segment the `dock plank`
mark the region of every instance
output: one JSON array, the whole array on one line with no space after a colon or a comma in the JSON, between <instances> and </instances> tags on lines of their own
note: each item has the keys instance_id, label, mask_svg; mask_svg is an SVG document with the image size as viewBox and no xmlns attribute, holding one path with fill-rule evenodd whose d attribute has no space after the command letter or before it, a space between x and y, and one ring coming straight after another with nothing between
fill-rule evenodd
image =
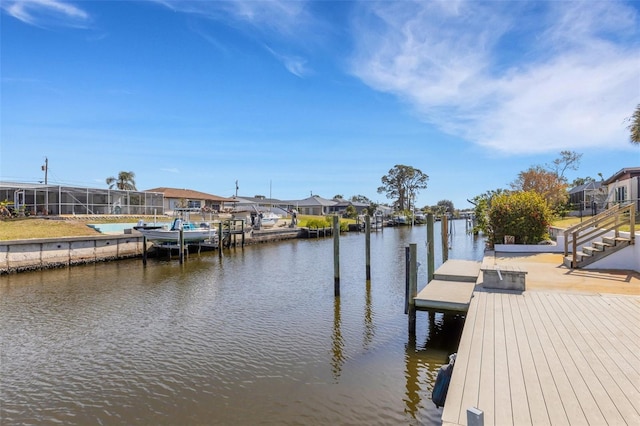
<instances>
[{"instance_id":1,"label":"dock plank","mask_svg":"<svg viewBox=\"0 0 640 426\"><path fill-rule=\"evenodd\" d=\"M468 260L454 259L449 259L440 266L434 273L434 280L448 280L466 282L471 282L475 283L480 273L481 262Z\"/></svg>"},{"instance_id":2,"label":"dock plank","mask_svg":"<svg viewBox=\"0 0 640 426\"><path fill-rule=\"evenodd\" d=\"M554 387L557 391L566 416L563 416L554 411L548 410L549 414L554 414L560 417L552 417L551 420L555 425L556 422L560 423L565 418L569 419L571 424L582 425L588 425L589 423L575 390L572 385L567 370L564 365L566 358L564 351L560 351L556 348L556 344L559 344L557 335L552 333L555 329L552 323L550 324L543 308L539 304L538 298L533 294L529 294L525 293L525 300L533 322L537 325L536 332L538 338L544 350L545 359L551 375L552 381L543 381L542 385L546 395L554 396Z\"/></svg>"},{"instance_id":3,"label":"dock plank","mask_svg":"<svg viewBox=\"0 0 640 426\"><path fill-rule=\"evenodd\" d=\"M417 295L414 299L416 309L423 310L467 312L475 286L475 282L462 282L443 280L436 280L434 279L425 286Z\"/></svg>"},{"instance_id":4,"label":"dock plank","mask_svg":"<svg viewBox=\"0 0 640 426\"><path fill-rule=\"evenodd\" d=\"M600 319L601 326L608 331L605 335L610 342L618 346L618 351L636 367L636 371L640 374L640 354L637 343L640 339L636 338L633 332L633 324L628 321L625 316L611 316L611 306L606 297L600 301L596 298L591 298L586 300L589 304L588 308L594 317ZM606 322L602 320L606 318Z\"/></svg>"},{"instance_id":5,"label":"dock plank","mask_svg":"<svg viewBox=\"0 0 640 426\"><path fill-rule=\"evenodd\" d=\"M502 299L507 360L509 384L514 424L521 425L528 425L532 424L529 402L525 385L524 374L524 366L522 365L515 327L514 315L511 310L510 298L510 294L502 294Z\"/></svg>"},{"instance_id":6,"label":"dock plank","mask_svg":"<svg viewBox=\"0 0 640 426\"><path fill-rule=\"evenodd\" d=\"M513 320L513 326L517 341L517 347L522 370L525 390L525 398L528 403L529 413L532 423L536 425L548 425L550 422L545 401L540 384L538 373L538 367L535 362L532 353L534 344L533 337L529 338L524 323L523 314L517 301L522 297L509 297L511 313Z\"/></svg>"},{"instance_id":7,"label":"dock plank","mask_svg":"<svg viewBox=\"0 0 640 426\"><path fill-rule=\"evenodd\" d=\"M599 350L608 355L609 357L603 360L608 368L617 368L620 370L618 384L629 396L633 396L632 401L640 401L640 361L636 356L640 349L640 341L629 342L636 347L632 351L620 341L613 338L610 331L606 326L605 322L601 321L599 317L594 315L588 303L583 303L578 306L584 319L588 322L585 326L591 328L595 344L599 346Z\"/></svg>"},{"instance_id":8,"label":"dock plank","mask_svg":"<svg viewBox=\"0 0 640 426\"><path fill-rule=\"evenodd\" d=\"M538 380L537 384L541 392L544 404L544 410L540 407L538 402L536 407L532 409L532 415L534 422L544 423L549 422L555 425L568 425L569 421L559 393L555 377L550 366L551 362L558 362L557 358L554 353L548 354L540 338L538 323L534 321L531 309L525 300L528 296L526 294L522 297L514 298L518 306L519 312L527 339ZM547 420L537 418L544 415Z\"/></svg>"},{"instance_id":9,"label":"dock plank","mask_svg":"<svg viewBox=\"0 0 640 426\"><path fill-rule=\"evenodd\" d=\"M473 407L480 408L478 403L480 391L480 373L483 360L483 353L480 351L475 351L470 353L467 364L466 373L467 382L462 397L462 408L467 409ZM483 297L478 300L476 306L476 317L471 338L471 347L482 345L485 323L486 298Z\"/></svg>"},{"instance_id":10,"label":"dock plank","mask_svg":"<svg viewBox=\"0 0 640 426\"><path fill-rule=\"evenodd\" d=\"M584 343L585 336L582 332L589 333L586 329L578 327L579 321L576 314L576 304L580 302L580 298L561 299L562 294L546 294L547 302L555 321L561 321L558 327L563 327L567 334L564 341L573 358L574 362L585 380L603 415L610 424L624 424L625 422L611 394L616 386L614 381L607 380L608 374L602 367L601 363L590 347ZM566 312L572 312L572 315L566 315Z\"/></svg>"},{"instance_id":11,"label":"dock plank","mask_svg":"<svg viewBox=\"0 0 640 426\"><path fill-rule=\"evenodd\" d=\"M490 425L495 423L494 417L495 407L495 375L496 373L494 361L494 349L495 345L494 332L494 298L488 296L487 292L478 292L474 297L485 299L485 307L483 340L481 349L483 360L480 375L480 387L481 391L478 400L478 408L484 412L484 418L485 424Z\"/></svg>"},{"instance_id":12,"label":"dock plank","mask_svg":"<svg viewBox=\"0 0 640 426\"><path fill-rule=\"evenodd\" d=\"M637 305L640 304L640 301L633 299L615 297L617 298L608 298L607 301L611 306L616 305L621 313L626 317L632 319L637 323L640 322L640 311Z\"/></svg>"},{"instance_id":13,"label":"dock plank","mask_svg":"<svg viewBox=\"0 0 640 426\"><path fill-rule=\"evenodd\" d=\"M496 425L509 424L513 424L513 415L511 403L511 394L510 383L508 373L508 360L506 336L504 320L503 305L503 301L500 293L492 294L494 301L494 322L495 326L494 333L495 344L494 348L495 364L496 371L495 380L495 409L494 420Z\"/></svg>"},{"instance_id":14,"label":"dock plank","mask_svg":"<svg viewBox=\"0 0 640 426\"><path fill-rule=\"evenodd\" d=\"M597 400L599 397L608 398L606 394L600 393L600 388L593 383L594 378L583 361L579 352L575 350L571 340L571 333L576 330L566 328L563 321L557 318L553 310L549 305L549 293L534 293L535 298L544 323L553 345L559 355L572 387L577 396L585 416L591 424L607 424L607 420L600 407ZM564 312L572 312L568 310Z\"/></svg>"},{"instance_id":15,"label":"dock plank","mask_svg":"<svg viewBox=\"0 0 640 426\"><path fill-rule=\"evenodd\" d=\"M552 304L556 313L568 306L572 306L578 315L569 316L568 320L577 332L573 337L576 348L582 355L605 393L608 395L611 405L607 405L607 411L603 410L611 421L622 424L630 420L632 424L640 424L640 414L630 401L628 397L632 396L635 404L640 400L640 394L633 391L633 395L629 395L630 388L626 387L627 392L623 392L622 388L627 380L618 366L610 357L606 351L600 347L594 335L595 330L590 326L590 322L583 316L580 307L583 298L571 298L560 294L552 298Z\"/></svg>"},{"instance_id":16,"label":"dock plank","mask_svg":"<svg viewBox=\"0 0 640 426\"><path fill-rule=\"evenodd\" d=\"M463 392L466 385L465 381L467 376L466 371L471 349L471 339L477 317L478 308L476 303L472 303L466 316L465 323L457 353L457 357L446 399L446 403L443 411L442 418L443 424L450 424L454 425L461 424L467 418L461 419L459 414L467 409L462 407L462 402Z\"/></svg>"}]
</instances>

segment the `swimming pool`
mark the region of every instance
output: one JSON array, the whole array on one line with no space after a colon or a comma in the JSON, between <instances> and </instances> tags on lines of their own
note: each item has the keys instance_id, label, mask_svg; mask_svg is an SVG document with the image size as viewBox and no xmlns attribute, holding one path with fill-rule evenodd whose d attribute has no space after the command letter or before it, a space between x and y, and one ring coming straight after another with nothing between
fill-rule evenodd
<instances>
[{"instance_id":1,"label":"swimming pool","mask_svg":"<svg viewBox=\"0 0 640 426\"><path fill-rule=\"evenodd\" d=\"M104 223L102 224L88 224L88 226L94 228L99 232L105 234L123 234L125 231L125 229L133 229L133 227L139 225L136 223ZM158 222L159 225L170 225L170 223Z\"/></svg>"}]
</instances>

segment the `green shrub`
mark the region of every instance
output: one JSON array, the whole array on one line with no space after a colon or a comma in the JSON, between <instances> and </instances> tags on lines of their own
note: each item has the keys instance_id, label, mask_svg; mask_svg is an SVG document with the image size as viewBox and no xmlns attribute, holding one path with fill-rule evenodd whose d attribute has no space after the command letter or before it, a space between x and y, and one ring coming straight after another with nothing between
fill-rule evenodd
<instances>
[{"instance_id":1,"label":"green shrub","mask_svg":"<svg viewBox=\"0 0 640 426\"><path fill-rule=\"evenodd\" d=\"M515 244L535 244L548 238L548 229L553 215L544 198L536 192L528 191L497 195L492 198L489 213L489 226L491 234L491 240L494 245L503 243L505 235L515 236Z\"/></svg>"},{"instance_id":2,"label":"green shrub","mask_svg":"<svg viewBox=\"0 0 640 426\"><path fill-rule=\"evenodd\" d=\"M331 227L333 222L329 221L326 217L324 218L311 218L307 220L305 226L311 228L320 228Z\"/></svg>"}]
</instances>

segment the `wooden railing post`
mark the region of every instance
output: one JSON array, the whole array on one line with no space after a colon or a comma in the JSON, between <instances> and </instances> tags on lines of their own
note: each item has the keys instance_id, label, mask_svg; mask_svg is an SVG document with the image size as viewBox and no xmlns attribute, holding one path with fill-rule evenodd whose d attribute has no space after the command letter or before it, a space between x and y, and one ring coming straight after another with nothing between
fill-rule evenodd
<instances>
[{"instance_id":1,"label":"wooden railing post","mask_svg":"<svg viewBox=\"0 0 640 426\"><path fill-rule=\"evenodd\" d=\"M572 259L571 268L575 268L577 264L577 246L576 235L577 231L573 233L572 234Z\"/></svg>"},{"instance_id":2,"label":"wooden railing post","mask_svg":"<svg viewBox=\"0 0 640 426\"><path fill-rule=\"evenodd\" d=\"M635 244L635 226L636 216L635 203L632 203L630 207L630 242L631 244Z\"/></svg>"}]
</instances>

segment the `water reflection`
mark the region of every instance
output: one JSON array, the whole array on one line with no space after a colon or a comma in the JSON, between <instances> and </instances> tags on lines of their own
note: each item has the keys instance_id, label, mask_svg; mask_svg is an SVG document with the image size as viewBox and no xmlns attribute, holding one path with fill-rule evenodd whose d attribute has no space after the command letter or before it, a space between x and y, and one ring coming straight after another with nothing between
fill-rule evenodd
<instances>
[{"instance_id":1,"label":"water reflection","mask_svg":"<svg viewBox=\"0 0 640 426\"><path fill-rule=\"evenodd\" d=\"M457 347L464 323L464 316L429 312L419 312L418 316L427 321L426 333L409 334L405 348L405 395L404 402L406 407L404 411L414 419L418 419L422 409L427 405L433 410L437 410L430 400L430 393L426 390L432 390L440 366L447 363L449 355L457 350ZM424 340L419 343L415 335L424 336ZM431 421L438 422L438 417L434 416Z\"/></svg>"},{"instance_id":2,"label":"water reflection","mask_svg":"<svg viewBox=\"0 0 640 426\"><path fill-rule=\"evenodd\" d=\"M332 357L331 364L334 383L338 383L342 369L342 366L345 360L345 356L343 350L344 346L344 342L341 330L340 303L340 297L334 297L334 317L332 337Z\"/></svg>"},{"instance_id":3,"label":"water reflection","mask_svg":"<svg viewBox=\"0 0 640 426\"><path fill-rule=\"evenodd\" d=\"M366 350L372 342L375 332L375 328L373 320L372 298L371 293L371 281L367 279L365 287L365 296L364 317L363 348Z\"/></svg>"}]
</instances>

